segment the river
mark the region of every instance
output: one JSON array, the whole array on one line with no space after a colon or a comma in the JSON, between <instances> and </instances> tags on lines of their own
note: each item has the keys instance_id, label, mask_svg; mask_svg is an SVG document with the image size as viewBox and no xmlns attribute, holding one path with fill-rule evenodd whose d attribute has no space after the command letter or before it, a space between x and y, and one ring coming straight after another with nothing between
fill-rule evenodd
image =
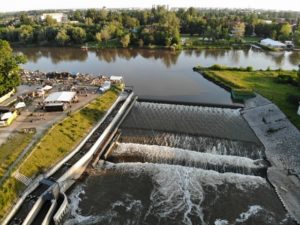
<instances>
[{"instance_id":1,"label":"river","mask_svg":"<svg viewBox=\"0 0 300 225\"><path fill-rule=\"evenodd\" d=\"M134 86L135 92L141 97L154 99L223 104L232 104L230 94L207 80L197 73L193 72L192 68L197 65L206 66L210 66L214 64L220 64L237 67L242 66L252 66L257 69L265 69L268 67L272 68L297 69L300 62L300 52L266 52L249 50L187 50L176 52L164 50L113 49L84 51L80 49L72 48L19 48L14 51L25 53L29 61L23 66L25 69L45 71L62 71L88 73L104 75L122 75L127 85Z\"/></svg>"},{"instance_id":2,"label":"river","mask_svg":"<svg viewBox=\"0 0 300 225\"><path fill-rule=\"evenodd\" d=\"M111 156L105 161L100 160L95 168L87 170L87 177L77 182L69 193L70 213L64 220L64 225L91 224L131 224L139 224L150 225L154 224L193 225L249 225L258 224L263 225L272 224L291 225L295 224L285 210L272 187L265 177L268 164L265 160L264 148L241 115L240 110L197 106L188 106L143 102L137 102L119 129L121 134ZM229 66L252 66L256 69L276 68L297 69L300 59L300 52L264 52L249 50L195 50L176 52L161 50L140 50L120 49L84 51L72 48L28 48L14 50L23 53L30 59L24 66L25 69L46 71L63 71L89 73L103 75L123 75L127 85L134 86L135 93L144 98L220 104L232 104L230 94L192 70L195 65L209 66L215 64L221 64Z\"/></svg>"}]
</instances>

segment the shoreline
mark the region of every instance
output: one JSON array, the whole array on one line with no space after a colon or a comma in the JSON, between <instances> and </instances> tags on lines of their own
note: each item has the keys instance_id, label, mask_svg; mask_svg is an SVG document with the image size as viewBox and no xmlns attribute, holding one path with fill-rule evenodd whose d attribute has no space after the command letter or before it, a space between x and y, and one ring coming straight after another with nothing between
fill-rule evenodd
<instances>
[{"instance_id":1,"label":"shoreline","mask_svg":"<svg viewBox=\"0 0 300 225\"><path fill-rule=\"evenodd\" d=\"M233 45L212 45L190 46L155 46L157 45L149 46L145 46L141 47L137 46L131 46L125 47L117 46L97 46L92 43L84 43L81 45L67 45L63 46L52 44L26 44L10 43L13 49L14 48L36 48L40 47L53 48L76 48L84 50L82 51L91 50L116 49L126 49L157 50L179 51L184 50L229 50L234 49L238 50L243 49L250 49L251 45L249 44Z\"/></svg>"}]
</instances>

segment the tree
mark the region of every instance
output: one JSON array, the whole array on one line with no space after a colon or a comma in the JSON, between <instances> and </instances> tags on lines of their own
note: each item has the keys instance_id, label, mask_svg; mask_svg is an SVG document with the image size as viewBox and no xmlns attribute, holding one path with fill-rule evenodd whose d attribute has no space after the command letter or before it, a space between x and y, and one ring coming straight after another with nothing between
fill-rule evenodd
<instances>
[{"instance_id":1,"label":"tree","mask_svg":"<svg viewBox=\"0 0 300 225\"><path fill-rule=\"evenodd\" d=\"M97 32L95 36L95 40L98 42L101 42L102 40L102 36L101 32Z\"/></svg>"},{"instance_id":2,"label":"tree","mask_svg":"<svg viewBox=\"0 0 300 225\"><path fill-rule=\"evenodd\" d=\"M282 25L280 29L279 35L279 39L283 41L289 39L290 35L292 32L292 27L289 23L286 23L282 24Z\"/></svg>"},{"instance_id":3,"label":"tree","mask_svg":"<svg viewBox=\"0 0 300 225\"><path fill-rule=\"evenodd\" d=\"M47 15L45 19L45 24L48 26L53 26L57 24L57 21L53 18L51 16Z\"/></svg>"},{"instance_id":4,"label":"tree","mask_svg":"<svg viewBox=\"0 0 300 225\"><path fill-rule=\"evenodd\" d=\"M89 17L85 18L85 23L88 27L89 26L93 25L93 19Z\"/></svg>"},{"instance_id":5,"label":"tree","mask_svg":"<svg viewBox=\"0 0 300 225\"><path fill-rule=\"evenodd\" d=\"M245 30L245 24L243 23L236 23L233 28L232 33L235 38L235 39L240 41L244 36Z\"/></svg>"},{"instance_id":6,"label":"tree","mask_svg":"<svg viewBox=\"0 0 300 225\"><path fill-rule=\"evenodd\" d=\"M19 41L23 42L24 43L28 43L32 41L33 37L33 27L29 25L23 25L18 29L19 33Z\"/></svg>"},{"instance_id":7,"label":"tree","mask_svg":"<svg viewBox=\"0 0 300 225\"><path fill-rule=\"evenodd\" d=\"M77 27L73 27L71 30L71 38L74 43L79 44L84 42L86 38L86 34L85 30L81 29L83 28Z\"/></svg>"},{"instance_id":8,"label":"tree","mask_svg":"<svg viewBox=\"0 0 300 225\"><path fill-rule=\"evenodd\" d=\"M300 46L300 30L296 30L293 35L294 42L296 46Z\"/></svg>"},{"instance_id":9,"label":"tree","mask_svg":"<svg viewBox=\"0 0 300 225\"><path fill-rule=\"evenodd\" d=\"M120 41L123 47L128 47L128 46L130 42L130 36L131 35L128 34L124 35L123 38L122 36Z\"/></svg>"},{"instance_id":10,"label":"tree","mask_svg":"<svg viewBox=\"0 0 300 225\"><path fill-rule=\"evenodd\" d=\"M21 24L26 25L33 25L33 21L32 18L29 17L27 13L22 13L20 17L20 20Z\"/></svg>"},{"instance_id":11,"label":"tree","mask_svg":"<svg viewBox=\"0 0 300 225\"><path fill-rule=\"evenodd\" d=\"M0 96L1 96L7 93L17 86L18 86L20 82L19 73L19 65L25 63L26 59L23 55L14 55L12 50L8 42L6 41L0 40Z\"/></svg>"},{"instance_id":12,"label":"tree","mask_svg":"<svg viewBox=\"0 0 300 225\"><path fill-rule=\"evenodd\" d=\"M101 32L101 36L102 40L105 40L106 41L110 39L111 37L110 33L109 33L108 29L103 29Z\"/></svg>"},{"instance_id":13,"label":"tree","mask_svg":"<svg viewBox=\"0 0 300 225\"><path fill-rule=\"evenodd\" d=\"M57 34L55 39L59 45L60 45L64 46L70 39L65 29L61 29Z\"/></svg>"}]
</instances>

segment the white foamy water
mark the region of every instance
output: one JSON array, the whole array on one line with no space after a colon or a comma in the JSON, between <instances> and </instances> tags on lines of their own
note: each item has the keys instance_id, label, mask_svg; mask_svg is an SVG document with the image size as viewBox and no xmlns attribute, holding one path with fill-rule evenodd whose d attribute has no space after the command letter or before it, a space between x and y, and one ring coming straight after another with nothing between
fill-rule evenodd
<instances>
[{"instance_id":1,"label":"white foamy water","mask_svg":"<svg viewBox=\"0 0 300 225\"><path fill-rule=\"evenodd\" d=\"M144 163L120 163L116 164L100 161L98 166L100 170L113 170L121 173L132 174L132 176L137 176L146 175L151 177L153 186L150 196L151 203L142 221L147 221L148 218L155 217L160 225L162 221L173 221L175 217L180 224L193 225L195 217L199 224L208 225L204 218L203 207L203 202L206 197L206 190L213 191L216 195L221 194L224 188L229 188L228 184L235 189L232 190L243 192L253 191L260 187L269 187L264 178L253 176L230 173L221 173L199 169L186 167L175 165Z\"/></svg>"},{"instance_id":2,"label":"white foamy water","mask_svg":"<svg viewBox=\"0 0 300 225\"><path fill-rule=\"evenodd\" d=\"M85 194L83 186L79 185L81 186L77 186L70 196L69 196L71 212L70 213L72 218L68 219L64 224L65 225L85 224L93 224L93 222L96 218L93 216L83 216L81 215L81 211L79 207L79 204L82 199L79 196Z\"/></svg>"},{"instance_id":3,"label":"white foamy water","mask_svg":"<svg viewBox=\"0 0 300 225\"><path fill-rule=\"evenodd\" d=\"M164 146L187 149L200 152L203 152L221 155L232 155L250 158L253 159L260 159L264 156L264 151L262 146L254 143L246 142L236 141L225 139L221 139L209 137L197 136L165 132L152 131L138 130L125 130L122 135L122 142L133 143L146 144Z\"/></svg>"},{"instance_id":4,"label":"white foamy water","mask_svg":"<svg viewBox=\"0 0 300 225\"><path fill-rule=\"evenodd\" d=\"M174 148L163 146L152 145L148 145L129 143L117 143L117 147L114 150L111 156L114 158L120 158L121 162L123 158L126 161L129 157L133 157L135 159L139 159L145 162L159 163L170 164L174 164L200 168L207 169L212 169L216 170L220 172L236 172L244 174L251 174L265 167L261 160L254 160L244 157L233 156L227 155L220 155L209 153L204 153L192 151L186 149Z\"/></svg>"},{"instance_id":5,"label":"white foamy water","mask_svg":"<svg viewBox=\"0 0 300 225\"><path fill-rule=\"evenodd\" d=\"M187 178L195 180L205 186L215 187L219 185L226 184L230 184L241 190L254 189L258 188L260 186L268 186L268 185L265 179L259 176L245 175L234 173L221 173L211 170L206 170L198 168L186 167L178 165L159 164L147 163L141 163L137 162L133 163L118 163L116 164L101 160L100 160L98 165L99 169L114 170L121 172L135 174L137 177L144 173L151 176L155 180L165 180L172 179L172 183L178 183L183 178Z\"/></svg>"},{"instance_id":6,"label":"white foamy water","mask_svg":"<svg viewBox=\"0 0 300 225\"><path fill-rule=\"evenodd\" d=\"M241 213L239 218L236 219L236 222L238 222L242 223L248 220L251 216L255 215L262 210L264 209L262 207L258 205L253 205L255 206L250 206L248 211L246 212Z\"/></svg>"}]
</instances>

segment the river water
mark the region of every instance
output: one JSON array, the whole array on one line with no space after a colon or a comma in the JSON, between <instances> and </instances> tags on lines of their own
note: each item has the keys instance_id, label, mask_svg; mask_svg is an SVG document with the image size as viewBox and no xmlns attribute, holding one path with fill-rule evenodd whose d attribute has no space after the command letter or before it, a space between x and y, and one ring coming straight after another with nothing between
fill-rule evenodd
<instances>
[{"instance_id":1,"label":"river water","mask_svg":"<svg viewBox=\"0 0 300 225\"><path fill-rule=\"evenodd\" d=\"M76 184L68 194L71 208L69 215L64 220L64 225L91 224L104 224L121 225L125 224L164 225L193 225L295 225L285 210L273 189L266 179L266 170L269 164L265 160L264 148L240 114L240 110L143 102L137 102L120 127L121 134L120 139L114 144L112 153L106 161L100 160L96 168L87 171L88 176ZM52 71L63 71L124 76L126 84L134 86L135 92L141 97L155 99L221 104L232 104L229 93L205 79L199 74L192 71L192 67L197 65L208 66L215 64L222 64L230 66L252 66L257 69L275 68L296 69L300 61L300 52L284 52L272 53L247 50L210 50L174 52L159 50L106 50L85 52L79 49L65 48L27 48L29 49L15 49L24 53L30 60L23 67L31 70Z\"/></svg>"},{"instance_id":2,"label":"river water","mask_svg":"<svg viewBox=\"0 0 300 225\"><path fill-rule=\"evenodd\" d=\"M226 109L196 106L187 106L168 104L141 102L137 102L120 128L121 138L114 144L112 153L105 161L100 160L96 168L89 170L87 178L78 183L74 189L69 192L71 211L69 215L65 220L64 225L87 224L107 224L120 225L126 224L163 225L167 224L176 225L234 225L291 225L295 224L284 209L274 190L266 179L266 171L268 164L265 160L264 148L246 122L241 116L239 109Z\"/></svg>"},{"instance_id":3,"label":"river water","mask_svg":"<svg viewBox=\"0 0 300 225\"><path fill-rule=\"evenodd\" d=\"M229 66L252 66L258 69L274 68L297 69L297 65L300 64L300 52L265 52L249 50L188 50L179 52L175 52L164 50L157 50L115 49L83 51L79 49L71 48L20 48L14 50L22 52L28 57L29 61L23 67L30 70L51 71L62 71L88 73L107 75L120 75L124 76L126 84L134 86L135 92L141 97L156 99L184 101L208 103L227 104L232 103L229 93L210 82L205 79L197 73L192 71L192 68L197 65L208 66L215 64L221 64Z\"/></svg>"}]
</instances>

